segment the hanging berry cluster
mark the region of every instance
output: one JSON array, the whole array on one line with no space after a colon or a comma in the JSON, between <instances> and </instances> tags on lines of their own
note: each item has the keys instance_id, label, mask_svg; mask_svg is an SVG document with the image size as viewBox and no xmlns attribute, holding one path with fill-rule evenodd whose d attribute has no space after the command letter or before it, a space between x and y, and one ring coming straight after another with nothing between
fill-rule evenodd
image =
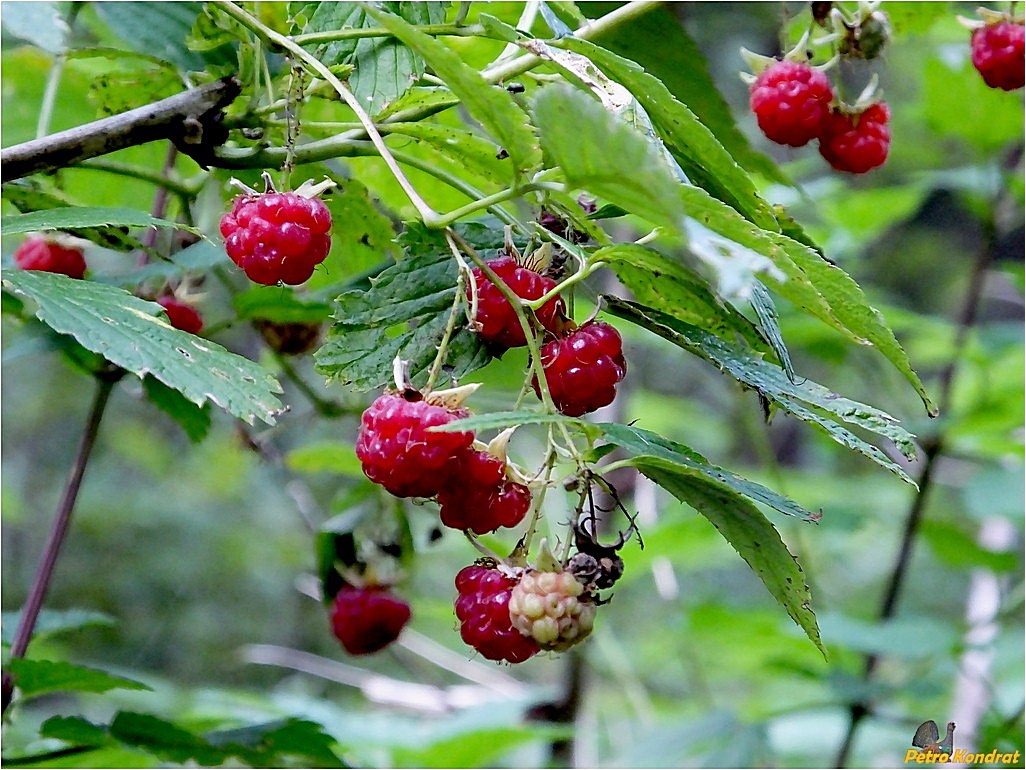
<instances>
[{"instance_id":1,"label":"hanging berry cluster","mask_svg":"<svg viewBox=\"0 0 1026 770\"><path fill-rule=\"evenodd\" d=\"M482 551L486 551L475 537L527 523L527 530L508 558L492 554L458 570L454 579L457 596L454 609L462 639L486 659L519 663L542 651L563 651L590 635L600 601L597 591L610 587L623 569L616 551L627 541L625 536L614 546L604 546L575 520L558 558L543 539L532 564L528 561L545 488L551 484L541 473L527 474L506 457L511 428L485 445L472 430L439 429L471 414L464 403L479 387L475 384L441 390L418 390L410 384L403 361L395 362L395 387L378 396L363 414L354 449L366 476L395 497L437 502L441 525L461 531ZM543 257L522 258L509 240L498 257L466 271L465 296L471 327L494 355L533 343L545 381L544 388L534 376L534 392L554 410L577 417L611 403L627 370L619 334L609 325L593 319L578 326L569 318L555 279L541 273ZM374 652L397 638L410 616L409 606L391 593L389 581L376 578L364 565L358 565L357 575L347 574L333 599L332 630L351 654ZM534 312L510 301L540 303ZM603 558L610 569L595 568Z\"/></svg>"},{"instance_id":2,"label":"hanging berry cluster","mask_svg":"<svg viewBox=\"0 0 1026 770\"><path fill-rule=\"evenodd\" d=\"M959 16L959 21L972 31L970 41L970 51L972 63L988 87L1009 91L1021 89L1026 81L1026 57L1024 53L1024 42L1026 35L1023 15L1015 16L980 7L977 11L979 20L971 20Z\"/></svg>"},{"instance_id":3,"label":"hanging berry cluster","mask_svg":"<svg viewBox=\"0 0 1026 770\"><path fill-rule=\"evenodd\" d=\"M750 107L763 133L773 142L798 148L818 139L819 153L834 170L856 174L865 173L884 164L890 147L889 108L880 97L875 76L852 104L842 100L827 74L840 59L873 59L879 55L889 39L889 21L874 2L860 2L858 11L852 19L830 3L812 3L812 23L827 28L830 33L815 41L816 45L830 45L833 55L825 64L813 66L810 62L809 42L812 26L792 50L779 59L762 56L743 49L742 54L752 71L741 75L750 85Z\"/></svg>"}]
</instances>

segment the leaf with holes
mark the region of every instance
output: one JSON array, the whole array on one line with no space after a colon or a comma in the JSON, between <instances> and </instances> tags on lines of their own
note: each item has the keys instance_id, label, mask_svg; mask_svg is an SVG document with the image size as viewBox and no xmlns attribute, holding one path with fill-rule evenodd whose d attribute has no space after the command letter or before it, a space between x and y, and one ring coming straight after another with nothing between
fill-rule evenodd
<instances>
[{"instance_id":1,"label":"leaf with holes","mask_svg":"<svg viewBox=\"0 0 1026 770\"><path fill-rule=\"evenodd\" d=\"M272 425L282 405L273 394L283 392L276 380L262 367L209 341L172 328L164 319L164 310L155 303L145 301L119 288L40 271L5 270L2 275L3 289L35 303L37 318L58 333L72 336L83 347L140 377L150 375L199 406L209 401L251 424L256 417Z\"/></svg>"}]
</instances>

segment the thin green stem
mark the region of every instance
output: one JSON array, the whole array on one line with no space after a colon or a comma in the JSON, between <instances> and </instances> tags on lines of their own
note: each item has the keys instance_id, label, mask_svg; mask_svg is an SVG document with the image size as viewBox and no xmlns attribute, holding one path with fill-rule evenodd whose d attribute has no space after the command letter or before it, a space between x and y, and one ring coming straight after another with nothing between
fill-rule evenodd
<instances>
[{"instance_id":1,"label":"thin green stem","mask_svg":"<svg viewBox=\"0 0 1026 770\"><path fill-rule=\"evenodd\" d=\"M71 470L27 598L21 612L10 651L10 659L18 659L24 657L49 588L59 554L70 527L72 515L88 462L109 397L123 372L113 369L97 377L97 386L92 405ZM2 679L2 711L6 712L13 696L14 680L10 672L4 672Z\"/></svg>"},{"instance_id":2,"label":"thin green stem","mask_svg":"<svg viewBox=\"0 0 1026 770\"><path fill-rule=\"evenodd\" d=\"M345 40L372 38L384 38L393 37L393 33L383 27L362 27L360 28L348 28L296 35L291 38L297 45L307 46L307 45ZM484 27L480 25L471 25L449 24L443 23L414 26L421 33L433 36L479 36L485 33Z\"/></svg>"},{"instance_id":3,"label":"thin green stem","mask_svg":"<svg viewBox=\"0 0 1026 770\"><path fill-rule=\"evenodd\" d=\"M203 184L193 186L169 178L158 172L154 172L144 168L102 159L95 158L78 164L76 168L99 171L137 179L164 188L185 200L190 200L196 196ZM204 180L207 175L203 173Z\"/></svg>"},{"instance_id":4,"label":"thin green stem","mask_svg":"<svg viewBox=\"0 0 1026 770\"><path fill-rule=\"evenodd\" d=\"M557 285L551 290L535 300L525 301L526 306L536 311L542 307L553 298L582 281L598 270L607 266L608 263L599 260L583 266L576 272Z\"/></svg>"},{"instance_id":5,"label":"thin green stem","mask_svg":"<svg viewBox=\"0 0 1026 770\"><path fill-rule=\"evenodd\" d=\"M214 4L265 40L291 53L330 84L355 113L371 141L397 181L426 224L432 226L438 215L422 198L402 171L375 126L373 121L349 89L319 60L291 39L271 29L230 0L215 0Z\"/></svg>"},{"instance_id":6,"label":"thin green stem","mask_svg":"<svg viewBox=\"0 0 1026 770\"><path fill-rule=\"evenodd\" d=\"M434 360L430 369L427 382L425 386L425 392L431 392L445 362L449 344L456 326L457 318L461 315L459 309L463 299L466 270L460 269L457 278L455 295L447 323ZM446 234L451 247L456 246Z\"/></svg>"},{"instance_id":7,"label":"thin green stem","mask_svg":"<svg viewBox=\"0 0 1026 770\"><path fill-rule=\"evenodd\" d=\"M440 226L447 227L463 218L483 209L490 208L495 205L513 199L518 198L527 193L541 189L537 184L530 183L528 184L509 188L490 195L480 197L475 200L444 215L439 216L436 221Z\"/></svg>"}]
</instances>

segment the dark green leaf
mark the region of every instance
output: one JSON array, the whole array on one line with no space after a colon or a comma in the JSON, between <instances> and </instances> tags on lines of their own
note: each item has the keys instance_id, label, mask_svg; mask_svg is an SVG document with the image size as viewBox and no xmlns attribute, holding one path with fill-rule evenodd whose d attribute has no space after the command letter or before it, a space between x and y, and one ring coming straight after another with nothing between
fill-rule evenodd
<instances>
[{"instance_id":1,"label":"dark green leaf","mask_svg":"<svg viewBox=\"0 0 1026 770\"><path fill-rule=\"evenodd\" d=\"M81 717L71 716L55 716L45 721L40 727L40 737L57 739L73 744L93 746L101 746L111 741L105 726L95 724Z\"/></svg>"},{"instance_id":2,"label":"dark green leaf","mask_svg":"<svg viewBox=\"0 0 1026 770\"><path fill-rule=\"evenodd\" d=\"M732 472L710 464L705 458L690 448L645 430L613 423L603 423L598 425L608 440L635 455L660 459L679 466L679 473L696 476L701 475L712 481L752 500L767 505L780 512L807 521L818 523L823 514L810 512L794 501Z\"/></svg>"},{"instance_id":3,"label":"dark green leaf","mask_svg":"<svg viewBox=\"0 0 1026 770\"><path fill-rule=\"evenodd\" d=\"M640 303L663 311L681 320L731 341L738 334L755 349L767 352L771 350L751 321L713 293L701 278L683 264L649 248L627 243L600 249L594 253L592 260L607 262L624 284Z\"/></svg>"},{"instance_id":4,"label":"dark green leaf","mask_svg":"<svg viewBox=\"0 0 1026 770\"><path fill-rule=\"evenodd\" d=\"M21 690L23 697L28 698L52 692L74 691L79 692L103 692L117 688L140 690L149 690L149 686L133 680L112 675L100 670L74 665L69 663L42 660L14 659L8 665L14 677L16 686Z\"/></svg>"},{"instance_id":5,"label":"dark green leaf","mask_svg":"<svg viewBox=\"0 0 1026 770\"><path fill-rule=\"evenodd\" d=\"M279 765L281 756L299 757L315 767L345 767L333 750L336 741L317 723L307 720L291 718L228 730L221 730L208 733L204 736L210 744L244 758L252 765L270 767Z\"/></svg>"},{"instance_id":6,"label":"dark green leaf","mask_svg":"<svg viewBox=\"0 0 1026 770\"><path fill-rule=\"evenodd\" d=\"M756 389L760 395L801 419L819 426L835 441L862 454L914 486L914 482L901 467L876 447L863 440L839 423L843 422L868 430L892 441L902 453L911 459L916 455L914 436L903 429L892 417L877 409L843 397L809 380L793 381L784 370L752 353L698 328L659 311L608 296L607 306L611 313L641 326L708 361L729 374L746 386Z\"/></svg>"},{"instance_id":7,"label":"dark green leaf","mask_svg":"<svg viewBox=\"0 0 1026 770\"><path fill-rule=\"evenodd\" d=\"M700 188L679 186L679 199L688 215L705 227L730 241L741 249L766 257L783 273L785 280L768 282L768 286L782 296L860 344L875 346L909 382L920 396L930 415L936 415L936 409L904 351L878 311L870 305L858 284L840 268L824 260L815 250L784 235L758 229L732 209Z\"/></svg>"},{"instance_id":8,"label":"dark green leaf","mask_svg":"<svg viewBox=\"0 0 1026 770\"><path fill-rule=\"evenodd\" d=\"M203 71L210 65L234 64L237 60L232 46L223 45L211 50L200 52L189 50L186 43L202 10L202 3L195 2L156 3L152 2L101 2L93 4L99 16L120 39L131 48L173 63L182 71Z\"/></svg>"},{"instance_id":9,"label":"dark green leaf","mask_svg":"<svg viewBox=\"0 0 1026 770\"><path fill-rule=\"evenodd\" d=\"M711 77L706 59L673 10L665 4L633 19L630 24L616 26L593 39L594 43L639 65L660 81L677 100L688 107L712 132L734 159L749 171L761 173L772 181L789 184L789 180L768 156L753 149L745 135L738 129L729 106L723 97L722 90ZM587 2L585 9L593 19L615 8L619 3L601 2Z\"/></svg>"},{"instance_id":10,"label":"dark green leaf","mask_svg":"<svg viewBox=\"0 0 1026 770\"><path fill-rule=\"evenodd\" d=\"M99 612L79 609L59 610L44 610L40 611L34 627L33 639L38 640L47 636L72 631L91 626L113 626L117 621L109 615ZM15 631L20 621L21 613L20 612L4 612L0 621L0 636L4 645L12 644Z\"/></svg>"},{"instance_id":11,"label":"dark green leaf","mask_svg":"<svg viewBox=\"0 0 1026 770\"><path fill-rule=\"evenodd\" d=\"M434 71L459 98L470 115L479 122L508 153L514 172L511 176L520 176L540 166L540 155L537 139L530 128L528 117L505 89L489 84L477 70L464 63L456 52L439 41L420 32L399 17L368 7L368 12L408 46L424 58Z\"/></svg>"},{"instance_id":12,"label":"dark green leaf","mask_svg":"<svg viewBox=\"0 0 1026 770\"><path fill-rule=\"evenodd\" d=\"M182 428L190 440L195 443L202 441L208 433L211 425L211 411L209 403L199 406L189 400L178 391L170 388L152 376L146 376L143 380L144 389L150 402L174 419Z\"/></svg>"},{"instance_id":13,"label":"dark green leaf","mask_svg":"<svg viewBox=\"0 0 1026 770\"><path fill-rule=\"evenodd\" d=\"M382 272L368 291L351 291L337 297L336 321L316 358L319 371L358 390L373 390L392 382L392 363L397 355L410 362L410 373L415 384L423 383L440 343L454 303L458 270L451 253L439 251L410 257ZM476 335L459 325L450 341L448 362L453 366L452 376L459 377L486 364L490 357Z\"/></svg>"},{"instance_id":14,"label":"dark green leaf","mask_svg":"<svg viewBox=\"0 0 1026 770\"><path fill-rule=\"evenodd\" d=\"M679 185L665 158L653 144L622 120L608 111L590 95L564 84L542 88L534 98L533 109L545 154L549 161L561 167L570 185L580 187L677 234L684 233L685 225L678 194Z\"/></svg>"},{"instance_id":15,"label":"dark green leaf","mask_svg":"<svg viewBox=\"0 0 1026 770\"><path fill-rule=\"evenodd\" d=\"M211 745L192 733L177 725L151 715L122 711L116 715L109 728L110 735L125 744L144 749L162 758L179 763L184 763L192 760L202 765L215 765L223 763L225 756Z\"/></svg>"},{"instance_id":16,"label":"dark green leaf","mask_svg":"<svg viewBox=\"0 0 1026 770\"><path fill-rule=\"evenodd\" d=\"M791 360L780 330L776 308L766 286L758 280L754 280L752 284L751 303L758 319L758 327L761 337L768 341L782 367L790 380L794 381L795 376Z\"/></svg>"},{"instance_id":17,"label":"dark green leaf","mask_svg":"<svg viewBox=\"0 0 1026 770\"><path fill-rule=\"evenodd\" d=\"M194 228L154 217L139 211L131 209L92 207L65 208L36 211L30 213L3 217L0 221L0 228L7 235L37 231L100 227L115 227L119 226L172 228L195 232Z\"/></svg>"},{"instance_id":18,"label":"dark green leaf","mask_svg":"<svg viewBox=\"0 0 1026 770\"><path fill-rule=\"evenodd\" d=\"M795 622L825 656L815 616L810 607L811 597L801 568L772 525L747 498L752 495L735 491L739 483L755 488L759 486L738 477L732 479L719 469L701 466L703 459L688 449L649 432L618 425L604 424L603 428L611 441L636 454L629 460L640 472L706 517L745 560ZM761 487L765 503L777 495ZM787 504L804 512L797 504L780 497L780 504Z\"/></svg>"},{"instance_id":19,"label":"dark green leaf","mask_svg":"<svg viewBox=\"0 0 1026 770\"><path fill-rule=\"evenodd\" d=\"M688 107L676 100L663 83L634 63L587 41L569 38L557 44L590 59L609 77L629 89L649 116L657 133L692 183L708 190L711 194L727 203L764 229L780 230L771 208L759 195L753 182L715 137Z\"/></svg>"},{"instance_id":20,"label":"dark green leaf","mask_svg":"<svg viewBox=\"0 0 1026 770\"><path fill-rule=\"evenodd\" d=\"M140 377L150 374L198 405L211 401L235 416L251 423L256 417L272 425L282 405L273 394L282 392L280 386L272 376L258 365L212 342L173 328L160 318L164 311L159 305L142 300L121 289L89 281L77 281L61 275L35 271L5 270L3 276L4 288L37 303L36 316L56 332L73 336L82 346Z\"/></svg>"}]
</instances>

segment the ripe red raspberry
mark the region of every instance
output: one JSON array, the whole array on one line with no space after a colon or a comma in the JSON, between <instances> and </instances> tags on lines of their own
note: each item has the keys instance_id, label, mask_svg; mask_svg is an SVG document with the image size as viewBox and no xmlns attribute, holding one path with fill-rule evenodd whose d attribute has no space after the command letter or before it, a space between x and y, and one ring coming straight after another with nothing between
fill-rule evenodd
<instances>
[{"instance_id":1,"label":"ripe red raspberry","mask_svg":"<svg viewBox=\"0 0 1026 770\"><path fill-rule=\"evenodd\" d=\"M824 124L820 137L820 153L835 170L857 174L864 173L883 164L887 158L891 137L888 125L890 110L884 102L876 102L860 113L853 114L837 109L832 110Z\"/></svg>"},{"instance_id":2,"label":"ripe red raspberry","mask_svg":"<svg viewBox=\"0 0 1026 770\"><path fill-rule=\"evenodd\" d=\"M469 529L478 534L489 533L501 527L513 527L522 521L531 504L531 494L528 488L507 478L505 464L499 459L487 452L475 450L471 448L461 454L452 469L449 482L438 494L437 499L441 507L440 514L441 521L445 526L462 530Z\"/></svg>"},{"instance_id":3,"label":"ripe red raspberry","mask_svg":"<svg viewBox=\"0 0 1026 770\"><path fill-rule=\"evenodd\" d=\"M988 87L1010 91L1022 88L1026 79L1024 64L1024 35L1026 28L1023 24L1009 21L1002 21L974 30L971 37L971 57L973 65L980 73Z\"/></svg>"},{"instance_id":4,"label":"ripe red raspberry","mask_svg":"<svg viewBox=\"0 0 1026 770\"><path fill-rule=\"evenodd\" d=\"M392 595L385 586L358 587L345 584L335 596L331 616L332 629L334 634L350 654L361 655L379 651L395 640L411 617L410 607L405 601Z\"/></svg>"},{"instance_id":5,"label":"ripe red raspberry","mask_svg":"<svg viewBox=\"0 0 1026 770\"><path fill-rule=\"evenodd\" d=\"M524 574L511 593L509 608L512 623L521 633L534 639L542 649L563 651L583 640L592 630L597 605L585 594L584 586L569 572L532 571Z\"/></svg>"},{"instance_id":6,"label":"ripe red raspberry","mask_svg":"<svg viewBox=\"0 0 1026 770\"><path fill-rule=\"evenodd\" d=\"M758 125L765 135L774 142L795 147L803 146L819 134L820 127L828 112L833 95L829 80L826 75L807 64L785 60L777 62L759 74L750 91L750 108L757 118Z\"/></svg>"},{"instance_id":7,"label":"ripe red raspberry","mask_svg":"<svg viewBox=\"0 0 1026 770\"><path fill-rule=\"evenodd\" d=\"M469 415L465 409L453 410L430 404L417 393L412 400L397 394L384 394L376 399L363 414L355 448L366 475L397 497L434 497L447 482L456 457L473 443L473 432L434 432L427 429Z\"/></svg>"},{"instance_id":8,"label":"ripe red raspberry","mask_svg":"<svg viewBox=\"0 0 1026 770\"><path fill-rule=\"evenodd\" d=\"M511 663L523 662L538 652L540 648L536 642L513 627L509 610L510 595L518 580L495 569L475 564L465 567L456 575L455 582L458 594L455 604L455 613L461 624L461 638L486 658L495 661L505 660Z\"/></svg>"},{"instance_id":9,"label":"ripe red raspberry","mask_svg":"<svg viewBox=\"0 0 1026 770\"><path fill-rule=\"evenodd\" d=\"M580 327L568 336L545 344L541 350L541 360L549 390L556 408L563 414L576 417L595 410L612 402L616 394L615 385L625 377L627 366L622 350L622 339L614 327L599 321L594 321ZM540 394L536 377L533 383L536 394Z\"/></svg>"},{"instance_id":10,"label":"ripe red raspberry","mask_svg":"<svg viewBox=\"0 0 1026 770\"><path fill-rule=\"evenodd\" d=\"M478 333L482 340L501 348L512 348L526 345L526 338L513 308L499 290L484 274L480 268L474 268L473 273L477 287L478 303L476 320L480 325ZM529 300L538 299L556 286L555 281L519 264L513 257L505 256L489 262L489 266L517 296ZM554 332L558 318L562 315L563 303L561 298L555 297L535 312L543 328ZM469 286L466 295L470 296Z\"/></svg>"},{"instance_id":11,"label":"ripe red raspberry","mask_svg":"<svg viewBox=\"0 0 1026 770\"><path fill-rule=\"evenodd\" d=\"M204 324L201 316L193 307L169 295L164 295L155 301L164 308L167 313L171 326L183 331L194 334L199 334Z\"/></svg>"},{"instance_id":12,"label":"ripe red raspberry","mask_svg":"<svg viewBox=\"0 0 1026 770\"><path fill-rule=\"evenodd\" d=\"M82 279L87 266L82 251L76 248L69 248L40 236L30 236L17 247L14 256L17 266L25 270L33 270L64 274L75 279Z\"/></svg>"},{"instance_id":13,"label":"ripe red raspberry","mask_svg":"<svg viewBox=\"0 0 1026 770\"><path fill-rule=\"evenodd\" d=\"M293 285L302 283L309 279L317 265L324 261L330 248L331 215L324 203L316 198L310 198L291 192L270 192L262 194L237 196L231 211L222 216L220 230L225 239L225 249L231 259L240 266L252 281L265 285L274 285L280 282Z\"/></svg>"}]
</instances>

